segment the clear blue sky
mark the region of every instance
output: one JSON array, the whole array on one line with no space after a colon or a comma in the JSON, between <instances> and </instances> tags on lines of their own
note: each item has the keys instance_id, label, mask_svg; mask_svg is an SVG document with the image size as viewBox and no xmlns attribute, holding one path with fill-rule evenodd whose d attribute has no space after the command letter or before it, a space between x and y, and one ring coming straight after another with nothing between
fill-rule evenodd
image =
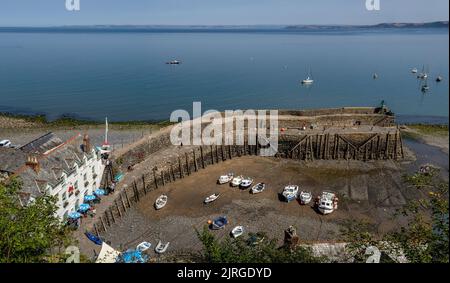
<instances>
[{"instance_id":1,"label":"clear blue sky","mask_svg":"<svg viewBox=\"0 0 450 283\"><path fill-rule=\"evenodd\" d=\"M44 26L67 25L116 24L132 24L193 25L198 24L217 25L296 24L372 24L384 22L424 22L440 20L448 20L449 0L381 0L381 10L376 12L368 12L365 7L365 0L81 0L81 12L69 12L65 10L65 0L0 0L0 26Z\"/></svg>"}]
</instances>

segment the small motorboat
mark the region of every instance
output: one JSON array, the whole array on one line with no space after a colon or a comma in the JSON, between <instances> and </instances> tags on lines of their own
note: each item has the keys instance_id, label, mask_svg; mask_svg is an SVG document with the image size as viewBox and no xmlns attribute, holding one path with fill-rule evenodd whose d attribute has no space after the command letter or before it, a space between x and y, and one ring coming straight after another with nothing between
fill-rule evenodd
<instances>
[{"instance_id":1,"label":"small motorboat","mask_svg":"<svg viewBox=\"0 0 450 283\"><path fill-rule=\"evenodd\" d=\"M240 186L241 189L245 189L249 188L252 184L253 183L253 179L252 179L248 177L246 178L245 178L241 181Z\"/></svg>"},{"instance_id":2,"label":"small motorboat","mask_svg":"<svg viewBox=\"0 0 450 283\"><path fill-rule=\"evenodd\" d=\"M375 72L372 76L373 79L378 79L378 74L376 73Z\"/></svg>"},{"instance_id":3,"label":"small motorboat","mask_svg":"<svg viewBox=\"0 0 450 283\"><path fill-rule=\"evenodd\" d=\"M312 199L312 193L310 192L302 191L299 196L300 202L301 204L305 205L310 203Z\"/></svg>"},{"instance_id":4,"label":"small motorboat","mask_svg":"<svg viewBox=\"0 0 450 283\"><path fill-rule=\"evenodd\" d=\"M162 208L166 205L168 200L168 196L166 195L162 195L158 197L155 202L155 208L158 210Z\"/></svg>"},{"instance_id":5,"label":"small motorboat","mask_svg":"<svg viewBox=\"0 0 450 283\"><path fill-rule=\"evenodd\" d=\"M436 79L436 82L441 82L443 79L443 77L439 75Z\"/></svg>"},{"instance_id":6,"label":"small motorboat","mask_svg":"<svg viewBox=\"0 0 450 283\"><path fill-rule=\"evenodd\" d=\"M338 199L334 193L330 192L324 191L321 196L317 198L316 203L318 210L324 215L332 213L333 211L337 209Z\"/></svg>"},{"instance_id":7,"label":"small motorboat","mask_svg":"<svg viewBox=\"0 0 450 283\"><path fill-rule=\"evenodd\" d=\"M313 84L314 80L310 77L309 76L305 79L301 81L303 82L300 83L308 85L310 84Z\"/></svg>"},{"instance_id":8,"label":"small motorboat","mask_svg":"<svg viewBox=\"0 0 450 283\"><path fill-rule=\"evenodd\" d=\"M217 230L219 229L223 229L228 223L227 218L224 216L222 216L217 218L212 221L210 221L211 223L211 229Z\"/></svg>"},{"instance_id":9,"label":"small motorboat","mask_svg":"<svg viewBox=\"0 0 450 283\"><path fill-rule=\"evenodd\" d=\"M237 226L233 228L231 232L231 236L234 238L236 238L240 236L244 233L244 227L242 226Z\"/></svg>"},{"instance_id":10,"label":"small motorboat","mask_svg":"<svg viewBox=\"0 0 450 283\"><path fill-rule=\"evenodd\" d=\"M169 246L170 242L168 242L164 244L160 241L159 241L155 248L155 252L159 254L161 254L167 251L167 250Z\"/></svg>"},{"instance_id":11,"label":"small motorboat","mask_svg":"<svg viewBox=\"0 0 450 283\"><path fill-rule=\"evenodd\" d=\"M173 60L166 62L166 64L173 65L177 65L181 64L181 62L177 60Z\"/></svg>"},{"instance_id":12,"label":"small motorboat","mask_svg":"<svg viewBox=\"0 0 450 283\"><path fill-rule=\"evenodd\" d=\"M416 74L418 72L417 68L412 68L411 71L411 73Z\"/></svg>"},{"instance_id":13,"label":"small motorboat","mask_svg":"<svg viewBox=\"0 0 450 283\"><path fill-rule=\"evenodd\" d=\"M234 177L231 182L230 184L233 188L234 187L240 186L241 182L242 182L243 178L242 176L236 176L238 177Z\"/></svg>"},{"instance_id":14,"label":"small motorboat","mask_svg":"<svg viewBox=\"0 0 450 283\"><path fill-rule=\"evenodd\" d=\"M151 243L147 242L143 241L145 242L143 242L138 245L137 244L136 250L140 252L143 252L147 250L151 247Z\"/></svg>"},{"instance_id":15,"label":"small motorboat","mask_svg":"<svg viewBox=\"0 0 450 283\"><path fill-rule=\"evenodd\" d=\"M283 190L282 195L285 199L288 203L289 202L296 199L298 196L299 187L296 185L287 185Z\"/></svg>"},{"instance_id":16,"label":"small motorboat","mask_svg":"<svg viewBox=\"0 0 450 283\"><path fill-rule=\"evenodd\" d=\"M265 189L265 185L266 187L265 183L260 183L256 184L256 185L252 187L251 192L253 194L255 194L263 192Z\"/></svg>"},{"instance_id":17,"label":"small motorboat","mask_svg":"<svg viewBox=\"0 0 450 283\"><path fill-rule=\"evenodd\" d=\"M234 174L232 173L228 173L227 175L223 175L219 177L218 182L218 184L225 184L233 180L233 178Z\"/></svg>"},{"instance_id":18,"label":"small motorboat","mask_svg":"<svg viewBox=\"0 0 450 283\"><path fill-rule=\"evenodd\" d=\"M220 195L220 193L215 193L215 194L208 196L204 201L205 204L211 203L212 202L216 200L217 200L217 199Z\"/></svg>"}]
</instances>

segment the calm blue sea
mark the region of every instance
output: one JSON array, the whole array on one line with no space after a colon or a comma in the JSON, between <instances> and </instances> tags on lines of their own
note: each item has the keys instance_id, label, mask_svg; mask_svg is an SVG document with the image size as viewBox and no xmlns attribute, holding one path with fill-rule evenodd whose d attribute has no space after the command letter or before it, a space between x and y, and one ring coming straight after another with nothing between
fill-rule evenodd
<instances>
[{"instance_id":1,"label":"calm blue sea","mask_svg":"<svg viewBox=\"0 0 450 283\"><path fill-rule=\"evenodd\" d=\"M107 116L112 120L153 120L168 119L172 110L185 109L191 112L193 101L202 101L203 110L274 108L284 109L378 105L382 99L397 114L408 116L448 116L449 98L449 29L394 30L328 32L323 31L309 32L256 31L226 32L61 32L0 32L0 112L43 113L52 119L64 114L81 118L102 119ZM420 83L410 71L413 66L421 70L424 64L430 71L429 93L421 94ZM309 88L301 85L299 81L305 77L310 67L315 83ZM166 65L165 62L172 59L182 60L182 65ZM434 81L438 73L446 78L440 84ZM374 81L372 73L377 73L380 77Z\"/></svg>"}]
</instances>

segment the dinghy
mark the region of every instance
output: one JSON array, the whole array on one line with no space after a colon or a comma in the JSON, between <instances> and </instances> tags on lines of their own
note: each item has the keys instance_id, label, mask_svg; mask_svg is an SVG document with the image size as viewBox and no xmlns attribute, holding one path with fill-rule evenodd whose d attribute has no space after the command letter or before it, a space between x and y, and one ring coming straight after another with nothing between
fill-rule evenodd
<instances>
[{"instance_id":1,"label":"dinghy","mask_svg":"<svg viewBox=\"0 0 450 283\"><path fill-rule=\"evenodd\" d=\"M330 192L324 191L320 197L316 200L316 204L319 211L324 215L332 213L333 211L337 209L338 198L336 196L333 192Z\"/></svg>"},{"instance_id":2,"label":"dinghy","mask_svg":"<svg viewBox=\"0 0 450 283\"><path fill-rule=\"evenodd\" d=\"M252 187L251 192L253 194L255 194L260 193L265 190L265 183L260 183L256 184L256 185Z\"/></svg>"},{"instance_id":3,"label":"dinghy","mask_svg":"<svg viewBox=\"0 0 450 283\"><path fill-rule=\"evenodd\" d=\"M240 186L241 189L245 189L249 188L252 184L253 183L253 179L252 179L248 177L246 178L245 178L241 181Z\"/></svg>"},{"instance_id":4,"label":"dinghy","mask_svg":"<svg viewBox=\"0 0 450 283\"><path fill-rule=\"evenodd\" d=\"M143 252L147 250L151 247L151 243L147 242L144 242L140 243L138 246L137 244L136 250L142 252Z\"/></svg>"},{"instance_id":5,"label":"dinghy","mask_svg":"<svg viewBox=\"0 0 450 283\"><path fill-rule=\"evenodd\" d=\"M234 238L236 238L240 236L244 233L244 227L242 226L237 226L233 228L231 232L231 236Z\"/></svg>"},{"instance_id":6,"label":"dinghy","mask_svg":"<svg viewBox=\"0 0 450 283\"><path fill-rule=\"evenodd\" d=\"M211 229L216 229L214 230L222 229L224 228L226 224L228 224L227 218L224 216L222 216L215 219L211 222Z\"/></svg>"},{"instance_id":7,"label":"dinghy","mask_svg":"<svg viewBox=\"0 0 450 283\"><path fill-rule=\"evenodd\" d=\"M417 68L413 68L412 70L411 68L411 73L416 74L418 72Z\"/></svg>"},{"instance_id":8,"label":"dinghy","mask_svg":"<svg viewBox=\"0 0 450 283\"><path fill-rule=\"evenodd\" d=\"M218 182L218 184L224 184L229 182L234 179L233 178L234 174L232 173L228 173L227 175L223 175L219 177Z\"/></svg>"},{"instance_id":9,"label":"dinghy","mask_svg":"<svg viewBox=\"0 0 450 283\"><path fill-rule=\"evenodd\" d=\"M208 196L204 201L205 205L206 204L210 203L216 200L220 195L220 193L215 193L215 194Z\"/></svg>"},{"instance_id":10,"label":"dinghy","mask_svg":"<svg viewBox=\"0 0 450 283\"><path fill-rule=\"evenodd\" d=\"M234 177L231 182L232 183L230 183L232 187L235 187L240 186L241 182L242 182L243 178L242 176L236 176L238 177Z\"/></svg>"},{"instance_id":11,"label":"dinghy","mask_svg":"<svg viewBox=\"0 0 450 283\"><path fill-rule=\"evenodd\" d=\"M159 196L155 202L155 208L158 210L162 208L166 205L168 200L168 196L166 195L163 195Z\"/></svg>"},{"instance_id":12,"label":"dinghy","mask_svg":"<svg viewBox=\"0 0 450 283\"><path fill-rule=\"evenodd\" d=\"M302 191L299 196L300 202L300 203L304 205L309 204L312 199L312 195L311 192Z\"/></svg>"},{"instance_id":13,"label":"dinghy","mask_svg":"<svg viewBox=\"0 0 450 283\"><path fill-rule=\"evenodd\" d=\"M289 202L297 198L299 189L300 188L296 185L287 185L283 190L282 195L285 199L288 203Z\"/></svg>"},{"instance_id":14,"label":"dinghy","mask_svg":"<svg viewBox=\"0 0 450 283\"><path fill-rule=\"evenodd\" d=\"M165 243L167 244L163 244L160 240L155 248L155 252L159 254L161 254L165 252L167 251L165 250L167 250L170 243L170 242Z\"/></svg>"}]
</instances>

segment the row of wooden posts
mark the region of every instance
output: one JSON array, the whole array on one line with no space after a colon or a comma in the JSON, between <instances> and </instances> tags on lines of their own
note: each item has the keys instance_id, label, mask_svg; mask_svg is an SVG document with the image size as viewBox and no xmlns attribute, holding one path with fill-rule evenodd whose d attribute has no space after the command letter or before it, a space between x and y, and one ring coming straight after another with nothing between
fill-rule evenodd
<instances>
[{"instance_id":1,"label":"row of wooden posts","mask_svg":"<svg viewBox=\"0 0 450 283\"><path fill-rule=\"evenodd\" d=\"M155 168L132 182L130 187L124 187L108 209L102 215L98 216L98 220L94 225L95 234L100 235L100 233L108 231L109 227L115 223L137 202L150 191L163 187L167 184L190 175L213 164L219 163L232 158L247 155L259 155L260 145L239 145L199 146L169 162L163 169L159 170ZM358 147L345 137L338 134L305 135L295 140L280 140L278 157L309 160L320 159L355 159L360 160L379 159L404 158L402 140L398 130L395 134L374 134L370 136Z\"/></svg>"},{"instance_id":2,"label":"row of wooden posts","mask_svg":"<svg viewBox=\"0 0 450 283\"><path fill-rule=\"evenodd\" d=\"M259 146L245 144L240 146L234 145L222 146L201 146L193 148L191 152L185 152L182 156L178 156L175 160L166 164L165 168L161 170L154 169L146 174L144 174L139 178L132 181L131 186L122 188L111 206L105 210L103 214L99 216L93 226L94 232L97 235L107 231L110 227L126 214L129 209L150 191L163 187L167 184L183 178L192 174L211 165L227 160L246 155L259 155Z\"/></svg>"}]
</instances>

